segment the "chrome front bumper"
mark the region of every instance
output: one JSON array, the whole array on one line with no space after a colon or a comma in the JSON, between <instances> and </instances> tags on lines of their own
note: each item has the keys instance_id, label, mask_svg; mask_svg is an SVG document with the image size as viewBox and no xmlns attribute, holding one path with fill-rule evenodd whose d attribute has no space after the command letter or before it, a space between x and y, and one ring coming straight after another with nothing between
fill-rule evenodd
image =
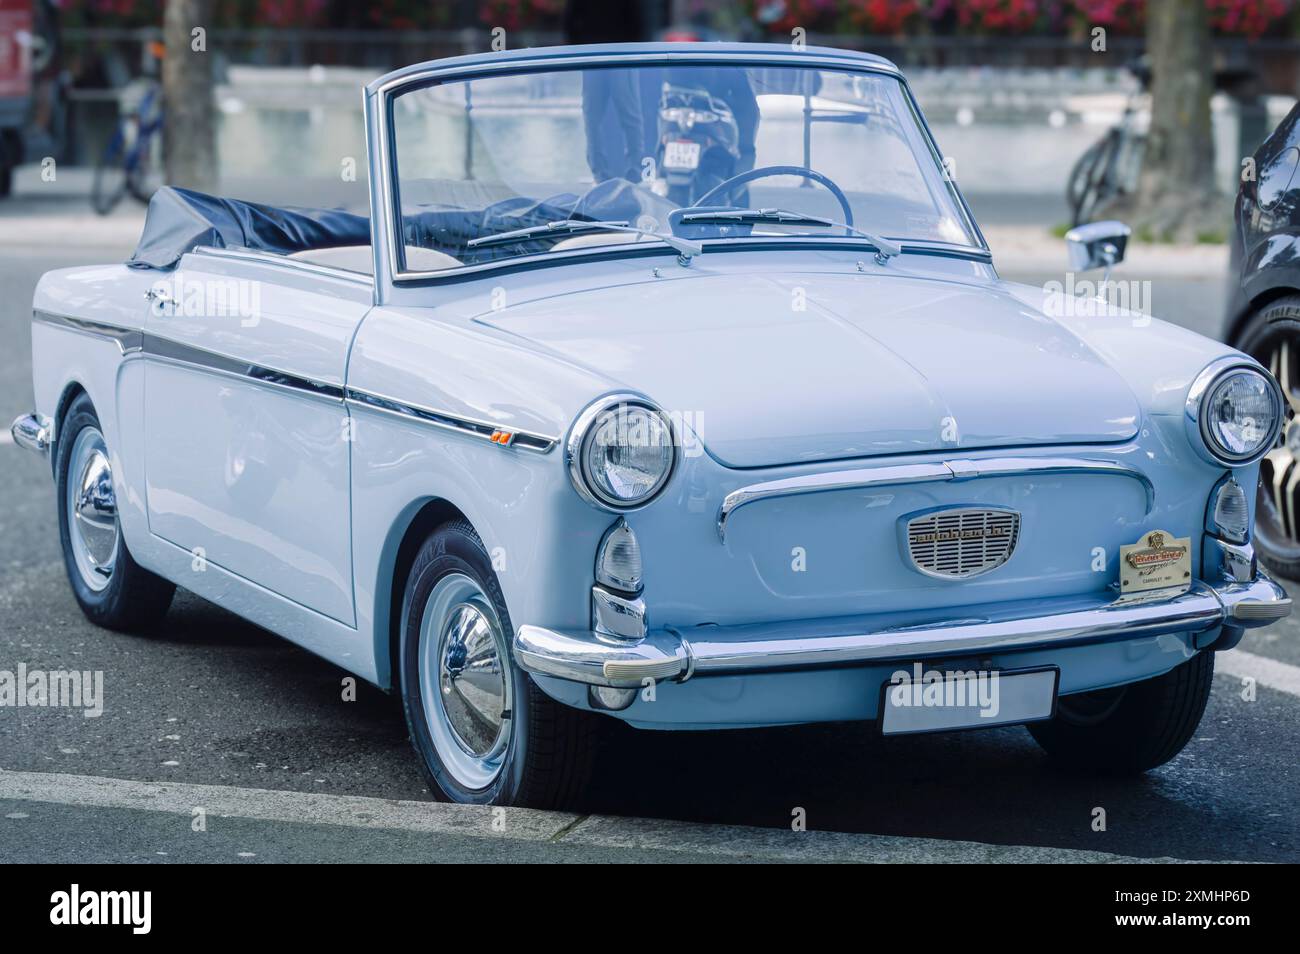
<instances>
[{"instance_id":1,"label":"chrome front bumper","mask_svg":"<svg viewBox=\"0 0 1300 954\"><path fill-rule=\"evenodd\" d=\"M1043 612L1044 602L948 611L949 618L923 620L904 616L774 623L729 627L707 626L655 630L639 641L604 638L589 632L563 632L527 625L520 626L514 642L515 660L530 672L597 686L640 687L645 679L684 681L695 676L846 666L949 656L990 655L1005 651L1049 648L1173 633L1194 635L1224 626L1242 629L1263 626L1289 615L1292 601L1278 584L1262 575L1253 581L1212 586L1197 581L1187 591L1110 599L1096 595L1055 601Z\"/></svg>"},{"instance_id":2,"label":"chrome front bumper","mask_svg":"<svg viewBox=\"0 0 1300 954\"><path fill-rule=\"evenodd\" d=\"M14 420L10 429L15 444L48 457L53 437L53 429L51 420L33 413L21 416Z\"/></svg>"}]
</instances>

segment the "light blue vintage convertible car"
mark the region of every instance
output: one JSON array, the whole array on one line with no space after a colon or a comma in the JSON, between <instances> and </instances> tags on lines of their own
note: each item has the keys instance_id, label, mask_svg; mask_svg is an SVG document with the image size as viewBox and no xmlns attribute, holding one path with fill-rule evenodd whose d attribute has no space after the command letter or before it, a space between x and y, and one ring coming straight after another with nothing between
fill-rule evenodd
<instances>
[{"instance_id":1,"label":"light blue vintage convertible car","mask_svg":"<svg viewBox=\"0 0 1300 954\"><path fill-rule=\"evenodd\" d=\"M1252 359L1206 338L1121 310L1003 281L899 70L880 58L829 50L737 45L644 45L509 51L420 64L379 78L364 91L372 216L252 205L169 188L156 195L131 262L48 273L33 302L35 411L14 423L16 441L51 457L68 578L88 618L112 628L148 627L181 585L403 697L413 742L436 794L462 803L571 804L590 775L601 720L616 718L646 729L698 729L841 721L886 734L1024 723L1052 757L1106 771L1142 771L1171 759L1194 733L1209 693L1215 653L1290 611L1287 595L1257 568L1250 541L1258 461L1276 442L1283 412L1278 386ZM1071 236L1076 268L1115 264L1124 254L1124 228L1104 223Z\"/></svg>"}]
</instances>

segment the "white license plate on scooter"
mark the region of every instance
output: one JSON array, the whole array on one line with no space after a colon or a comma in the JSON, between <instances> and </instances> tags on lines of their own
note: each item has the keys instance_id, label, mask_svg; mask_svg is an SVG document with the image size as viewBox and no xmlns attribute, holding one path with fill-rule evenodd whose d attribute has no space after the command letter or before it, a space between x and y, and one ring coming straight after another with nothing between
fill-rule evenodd
<instances>
[{"instance_id":1,"label":"white license plate on scooter","mask_svg":"<svg viewBox=\"0 0 1300 954\"><path fill-rule=\"evenodd\" d=\"M671 141L666 143L663 164L665 169L680 170L694 170L699 166L700 158L700 144L692 141Z\"/></svg>"}]
</instances>

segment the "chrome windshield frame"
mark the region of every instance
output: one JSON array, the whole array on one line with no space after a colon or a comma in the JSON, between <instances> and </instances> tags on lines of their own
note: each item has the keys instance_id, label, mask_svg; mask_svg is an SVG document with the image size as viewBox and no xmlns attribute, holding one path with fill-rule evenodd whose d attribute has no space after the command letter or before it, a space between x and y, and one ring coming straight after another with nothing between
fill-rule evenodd
<instances>
[{"instance_id":1,"label":"chrome windshield frame","mask_svg":"<svg viewBox=\"0 0 1300 954\"><path fill-rule=\"evenodd\" d=\"M378 303L386 302L393 287L416 287L461 281L471 276L513 268L547 266L629 254L626 246L593 247L559 255L550 252L432 271L408 271L404 266L400 197L392 116L393 102L399 95L434 84L532 72L613 66L662 65L782 66L876 74L896 79L941 176L943 171L942 154L905 78L895 64L869 54L820 48L796 48L773 44L697 44L659 43L550 48L474 55L414 65L380 77L365 89L364 106L368 143L375 286ZM968 246L919 240L896 239L905 249L964 257L991 264L991 252L956 181L943 177L968 230L980 244ZM869 243L859 238L793 234L760 238L744 237L706 240L705 247L765 249L797 243L803 247L817 247L837 237L832 246L862 247ZM634 250L635 255L676 254L668 246Z\"/></svg>"}]
</instances>

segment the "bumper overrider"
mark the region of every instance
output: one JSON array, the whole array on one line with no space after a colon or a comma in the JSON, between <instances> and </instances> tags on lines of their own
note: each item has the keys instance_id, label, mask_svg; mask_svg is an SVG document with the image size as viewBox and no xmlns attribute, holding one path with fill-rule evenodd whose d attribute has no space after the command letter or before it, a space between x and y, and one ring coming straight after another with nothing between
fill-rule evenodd
<instances>
[{"instance_id":1,"label":"bumper overrider","mask_svg":"<svg viewBox=\"0 0 1300 954\"><path fill-rule=\"evenodd\" d=\"M43 456L48 456L52 443L53 429L51 419L32 413L17 418L11 423L10 432L15 444Z\"/></svg>"},{"instance_id":2,"label":"bumper overrider","mask_svg":"<svg viewBox=\"0 0 1300 954\"><path fill-rule=\"evenodd\" d=\"M1194 642L1197 649L1224 649L1236 644L1243 630L1267 625L1290 614L1292 602L1282 587L1261 572L1245 582L1197 583L1182 591L1158 591L1119 598L1099 595L1026 603L945 611L942 619L920 613L736 626L663 627L636 639L624 639L590 631L564 632L531 625L520 626L514 644L516 662L529 672L601 687L629 688L663 680L685 681L695 677L841 667L958 656L990 656L1006 651L1037 650L1116 641L1166 634L1200 635Z\"/></svg>"}]
</instances>

